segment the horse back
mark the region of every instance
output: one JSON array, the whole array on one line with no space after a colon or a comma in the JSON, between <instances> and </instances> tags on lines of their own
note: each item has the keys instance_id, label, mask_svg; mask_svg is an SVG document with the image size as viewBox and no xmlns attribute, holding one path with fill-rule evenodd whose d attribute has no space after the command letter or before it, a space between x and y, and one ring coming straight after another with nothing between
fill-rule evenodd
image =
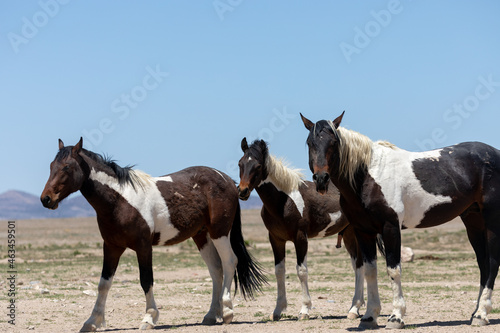
<instances>
[{"instance_id":1,"label":"horse back","mask_svg":"<svg viewBox=\"0 0 500 333\"><path fill-rule=\"evenodd\" d=\"M157 216L155 223L155 232L162 233L170 228L174 228L179 231L176 236L159 242L159 245L168 245L177 243L193 236L205 226L210 232L213 228L224 226L224 233L229 230L235 216L239 204L236 186L230 177L216 169L200 166L188 168L154 179L166 206ZM168 209L168 219L165 219L165 214Z\"/></svg>"}]
</instances>

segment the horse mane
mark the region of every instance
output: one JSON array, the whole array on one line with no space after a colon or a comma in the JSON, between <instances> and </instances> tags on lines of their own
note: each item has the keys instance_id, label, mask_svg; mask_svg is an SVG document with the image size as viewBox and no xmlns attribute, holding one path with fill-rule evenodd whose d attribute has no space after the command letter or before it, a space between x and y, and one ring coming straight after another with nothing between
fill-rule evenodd
<instances>
[{"instance_id":1,"label":"horse mane","mask_svg":"<svg viewBox=\"0 0 500 333\"><path fill-rule=\"evenodd\" d=\"M281 190L287 193L291 193L293 191L298 190L299 186L304 183L305 178L300 169L291 168L285 160L269 154L267 143L263 140L255 140L249 147L252 153L258 160L262 160L264 162L264 166L266 170L267 176L272 183Z\"/></svg>"},{"instance_id":2,"label":"horse mane","mask_svg":"<svg viewBox=\"0 0 500 333\"><path fill-rule=\"evenodd\" d=\"M330 126L339 138L339 153L340 165L339 170L340 176L346 177L351 185L352 188L355 188L355 181L354 177L357 170L361 168L367 168L370 164L372 153L372 146L373 142L366 136L355 131L340 127L336 129L332 122L329 122Z\"/></svg>"},{"instance_id":3,"label":"horse mane","mask_svg":"<svg viewBox=\"0 0 500 333\"><path fill-rule=\"evenodd\" d=\"M141 170L137 170L133 169L134 165L128 165L124 167L119 166L110 156L104 156L82 148L82 153L89 158L99 164L104 165L111 169L116 178L120 185L129 184L135 189L137 185L142 188L146 187L151 180L151 176ZM61 149L56 156L56 159L60 161L70 155L73 147L72 146L68 146Z\"/></svg>"},{"instance_id":4,"label":"horse mane","mask_svg":"<svg viewBox=\"0 0 500 333\"><path fill-rule=\"evenodd\" d=\"M358 132L341 127L335 128L334 124L330 121L328 122L339 139L339 152L340 164L339 171L340 175L347 178L352 188L355 188L355 184L354 175L358 169L369 167L371 162L373 144L375 144L394 150L400 149L397 146L387 141L380 141L374 142L366 136Z\"/></svg>"}]
</instances>

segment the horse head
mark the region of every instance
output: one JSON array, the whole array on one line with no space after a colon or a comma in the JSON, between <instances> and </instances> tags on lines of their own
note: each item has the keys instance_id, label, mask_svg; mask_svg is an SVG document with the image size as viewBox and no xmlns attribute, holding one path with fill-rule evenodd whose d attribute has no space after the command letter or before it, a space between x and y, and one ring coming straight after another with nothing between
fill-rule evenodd
<instances>
[{"instance_id":1,"label":"horse head","mask_svg":"<svg viewBox=\"0 0 500 333\"><path fill-rule=\"evenodd\" d=\"M69 146L65 147L63 141L59 138L59 151L55 158L50 165L50 173L49 178L41 195L40 199L44 207L51 209L57 209L60 202L70 194L79 190L82 186L85 179L85 172L81 165L83 160L79 154L82 149L83 140L80 137L80 141L74 146Z\"/></svg>"},{"instance_id":2,"label":"horse head","mask_svg":"<svg viewBox=\"0 0 500 333\"><path fill-rule=\"evenodd\" d=\"M268 153L267 144L262 140L255 140L249 148L246 138L243 138L241 144L241 148L244 154L238 163L240 171L240 182L238 186L238 190L240 199L245 200L249 198L251 191L259 185L266 177L266 160Z\"/></svg>"},{"instance_id":3,"label":"horse head","mask_svg":"<svg viewBox=\"0 0 500 333\"><path fill-rule=\"evenodd\" d=\"M320 120L315 124L301 114L300 114L303 122L307 130L309 130L309 134L306 142L309 149L309 165L310 169L313 174L313 179L316 185L316 189L319 193L324 194L328 191L328 185L330 182L330 167L329 163L333 160L332 157L336 154L338 155L340 140L340 138L336 130L341 123L344 112L332 122L324 120Z\"/></svg>"}]
</instances>

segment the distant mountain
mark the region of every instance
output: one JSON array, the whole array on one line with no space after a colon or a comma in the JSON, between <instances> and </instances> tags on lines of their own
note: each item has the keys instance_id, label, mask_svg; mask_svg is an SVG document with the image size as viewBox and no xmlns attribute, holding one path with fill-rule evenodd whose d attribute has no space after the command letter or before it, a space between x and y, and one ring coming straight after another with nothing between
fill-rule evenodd
<instances>
[{"instance_id":1,"label":"distant mountain","mask_svg":"<svg viewBox=\"0 0 500 333\"><path fill-rule=\"evenodd\" d=\"M0 195L0 220L13 220L28 219L53 218L82 217L95 216L95 211L86 200L83 196L79 195L68 199L61 202L57 210L50 210L42 206L39 197L26 192L11 190Z\"/></svg>"},{"instance_id":2,"label":"distant mountain","mask_svg":"<svg viewBox=\"0 0 500 333\"><path fill-rule=\"evenodd\" d=\"M83 196L79 195L72 197L61 202L57 210L50 210L42 206L39 197L26 192L11 190L0 195L0 220L12 220L31 219L54 218L83 217L95 216L95 211L86 200ZM240 201L241 209L258 209L262 207L262 202L258 196L252 196L246 201Z\"/></svg>"}]
</instances>

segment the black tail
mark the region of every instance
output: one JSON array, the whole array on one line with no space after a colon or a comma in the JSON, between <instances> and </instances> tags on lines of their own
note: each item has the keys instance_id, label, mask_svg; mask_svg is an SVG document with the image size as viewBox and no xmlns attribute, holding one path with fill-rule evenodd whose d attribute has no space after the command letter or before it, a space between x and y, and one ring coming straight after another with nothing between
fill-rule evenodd
<instances>
[{"instance_id":1,"label":"black tail","mask_svg":"<svg viewBox=\"0 0 500 333\"><path fill-rule=\"evenodd\" d=\"M242 234L241 223L241 209L238 201L238 207L230 235L230 240L231 246L238 260L237 267L237 274L235 274L235 293L237 292L238 282L238 277L242 295L245 299L252 298L255 292L261 292L262 284L268 284L267 279L264 274L263 268L253 257L247 250Z\"/></svg>"},{"instance_id":2,"label":"black tail","mask_svg":"<svg viewBox=\"0 0 500 333\"><path fill-rule=\"evenodd\" d=\"M386 258L385 246L384 245L383 239L381 234L377 234L376 240L379 251L384 258Z\"/></svg>"}]
</instances>

